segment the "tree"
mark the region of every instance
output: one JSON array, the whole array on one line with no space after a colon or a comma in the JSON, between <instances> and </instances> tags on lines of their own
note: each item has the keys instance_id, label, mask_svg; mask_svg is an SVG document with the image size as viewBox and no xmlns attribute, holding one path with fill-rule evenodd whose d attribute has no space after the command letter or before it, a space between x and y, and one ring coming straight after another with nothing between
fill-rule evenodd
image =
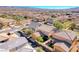
<instances>
[{"instance_id":1,"label":"tree","mask_svg":"<svg viewBox=\"0 0 79 59\"><path fill-rule=\"evenodd\" d=\"M67 20L67 21L63 23L63 28L65 29L69 29L73 30L74 29L76 25L73 21L69 20Z\"/></svg>"},{"instance_id":2,"label":"tree","mask_svg":"<svg viewBox=\"0 0 79 59\"><path fill-rule=\"evenodd\" d=\"M37 41L42 42L44 42L43 38L41 36L37 38Z\"/></svg>"},{"instance_id":3,"label":"tree","mask_svg":"<svg viewBox=\"0 0 79 59\"><path fill-rule=\"evenodd\" d=\"M37 47L36 50L38 52L44 52L43 48L41 47Z\"/></svg>"},{"instance_id":4,"label":"tree","mask_svg":"<svg viewBox=\"0 0 79 59\"><path fill-rule=\"evenodd\" d=\"M75 23L72 23L70 29L73 30L75 29L76 25Z\"/></svg>"},{"instance_id":5,"label":"tree","mask_svg":"<svg viewBox=\"0 0 79 59\"><path fill-rule=\"evenodd\" d=\"M54 21L53 25L58 29L62 29L63 28L63 24L59 21Z\"/></svg>"},{"instance_id":6,"label":"tree","mask_svg":"<svg viewBox=\"0 0 79 59\"><path fill-rule=\"evenodd\" d=\"M21 20L24 20L24 17L23 16L13 15L13 19L15 19L17 24L20 25L21 24Z\"/></svg>"},{"instance_id":7,"label":"tree","mask_svg":"<svg viewBox=\"0 0 79 59\"><path fill-rule=\"evenodd\" d=\"M3 15L5 14L1 15L0 16L0 17L5 18L7 18L7 15Z\"/></svg>"},{"instance_id":8,"label":"tree","mask_svg":"<svg viewBox=\"0 0 79 59\"><path fill-rule=\"evenodd\" d=\"M23 17L26 19L29 17L25 16Z\"/></svg>"}]
</instances>

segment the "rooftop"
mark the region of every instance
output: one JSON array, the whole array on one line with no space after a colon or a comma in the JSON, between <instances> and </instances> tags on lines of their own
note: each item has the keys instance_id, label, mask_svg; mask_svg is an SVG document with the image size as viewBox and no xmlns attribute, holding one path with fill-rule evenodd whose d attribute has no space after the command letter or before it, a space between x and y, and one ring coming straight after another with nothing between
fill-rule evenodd
<instances>
[{"instance_id":1,"label":"rooftop","mask_svg":"<svg viewBox=\"0 0 79 59\"><path fill-rule=\"evenodd\" d=\"M59 40L65 41L69 43L70 43L75 39L76 39L77 36L73 31L67 30L63 31L61 31L56 33L52 35L53 37Z\"/></svg>"},{"instance_id":2,"label":"rooftop","mask_svg":"<svg viewBox=\"0 0 79 59\"><path fill-rule=\"evenodd\" d=\"M24 37L20 37L18 38L17 38L13 40L8 40L7 42L3 43L0 44L0 49L4 49L9 51L13 51L15 49L16 50L21 47L23 47L21 46L27 43L27 41Z\"/></svg>"},{"instance_id":3,"label":"rooftop","mask_svg":"<svg viewBox=\"0 0 79 59\"><path fill-rule=\"evenodd\" d=\"M55 27L42 24L42 25L38 27L38 31L40 31L47 35L52 32L53 32L53 30Z\"/></svg>"},{"instance_id":4,"label":"rooftop","mask_svg":"<svg viewBox=\"0 0 79 59\"><path fill-rule=\"evenodd\" d=\"M67 52L69 51L69 48L63 43L55 43L54 46L56 50L64 52L64 51Z\"/></svg>"}]
</instances>

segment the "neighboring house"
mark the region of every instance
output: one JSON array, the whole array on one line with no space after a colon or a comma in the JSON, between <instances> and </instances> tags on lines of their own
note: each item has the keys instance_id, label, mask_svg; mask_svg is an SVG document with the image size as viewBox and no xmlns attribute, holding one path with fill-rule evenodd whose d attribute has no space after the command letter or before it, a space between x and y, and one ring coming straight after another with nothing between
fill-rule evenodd
<instances>
[{"instance_id":1,"label":"neighboring house","mask_svg":"<svg viewBox=\"0 0 79 59\"><path fill-rule=\"evenodd\" d=\"M57 52L68 52L69 50L69 48L63 43L58 42L54 44L54 50Z\"/></svg>"},{"instance_id":2,"label":"neighboring house","mask_svg":"<svg viewBox=\"0 0 79 59\"><path fill-rule=\"evenodd\" d=\"M0 18L0 22L1 22L6 26L14 27L16 25L16 21L12 19Z\"/></svg>"},{"instance_id":3,"label":"neighboring house","mask_svg":"<svg viewBox=\"0 0 79 59\"><path fill-rule=\"evenodd\" d=\"M18 51L16 52L21 51L22 53L22 50L24 51L27 50L28 52L28 49L32 49L31 45L30 45L25 37L19 37L18 34L14 33L1 33L0 36L0 50L3 51L8 51L6 52L13 51ZM24 48L25 49L20 50L17 50L22 48L25 47L26 47L26 49Z\"/></svg>"},{"instance_id":4,"label":"neighboring house","mask_svg":"<svg viewBox=\"0 0 79 59\"><path fill-rule=\"evenodd\" d=\"M49 36L49 34L53 32L53 30L55 27L43 24L37 28L37 31L41 32L46 35Z\"/></svg>"},{"instance_id":5,"label":"neighboring house","mask_svg":"<svg viewBox=\"0 0 79 59\"><path fill-rule=\"evenodd\" d=\"M36 22L40 22L45 21L45 20L44 16L40 14L36 14L34 17L34 19Z\"/></svg>"},{"instance_id":6,"label":"neighboring house","mask_svg":"<svg viewBox=\"0 0 79 59\"><path fill-rule=\"evenodd\" d=\"M53 19L49 18L44 22L44 24L51 25L52 27L53 23Z\"/></svg>"},{"instance_id":7,"label":"neighboring house","mask_svg":"<svg viewBox=\"0 0 79 59\"><path fill-rule=\"evenodd\" d=\"M70 18L66 15L61 15L57 17L57 20L60 20L62 22L66 21L68 21L66 20Z\"/></svg>"},{"instance_id":8,"label":"neighboring house","mask_svg":"<svg viewBox=\"0 0 79 59\"><path fill-rule=\"evenodd\" d=\"M69 50L69 52L79 52L79 40L75 40L75 42L74 40Z\"/></svg>"},{"instance_id":9,"label":"neighboring house","mask_svg":"<svg viewBox=\"0 0 79 59\"><path fill-rule=\"evenodd\" d=\"M15 33L11 33L10 35L10 32L8 36L8 33L1 33L0 36L0 43L2 43L6 42L10 39L18 38L18 37Z\"/></svg>"},{"instance_id":10,"label":"neighboring house","mask_svg":"<svg viewBox=\"0 0 79 59\"><path fill-rule=\"evenodd\" d=\"M34 30L37 30L37 26L38 27L42 25L36 22L32 21L28 26L28 28L30 28Z\"/></svg>"},{"instance_id":11,"label":"neighboring house","mask_svg":"<svg viewBox=\"0 0 79 59\"><path fill-rule=\"evenodd\" d=\"M2 49L10 51L15 51L20 48L22 47L27 43L28 43L26 39L27 38L21 37L17 38L14 38L14 40L11 40L11 39L6 42L2 43L0 43L0 49Z\"/></svg>"},{"instance_id":12,"label":"neighboring house","mask_svg":"<svg viewBox=\"0 0 79 59\"><path fill-rule=\"evenodd\" d=\"M67 30L63 30L65 31L61 31L54 34L52 34L53 38L67 42L71 44L77 37L75 33L73 31Z\"/></svg>"}]
</instances>

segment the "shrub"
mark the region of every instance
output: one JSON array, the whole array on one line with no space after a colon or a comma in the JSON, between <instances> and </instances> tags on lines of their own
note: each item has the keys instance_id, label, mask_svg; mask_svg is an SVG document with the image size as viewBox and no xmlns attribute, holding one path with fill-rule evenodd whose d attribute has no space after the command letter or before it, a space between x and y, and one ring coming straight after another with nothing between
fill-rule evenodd
<instances>
[{"instance_id":1,"label":"shrub","mask_svg":"<svg viewBox=\"0 0 79 59\"><path fill-rule=\"evenodd\" d=\"M43 38L41 36L37 38L37 41L42 42L44 42Z\"/></svg>"},{"instance_id":2,"label":"shrub","mask_svg":"<svg viewBox=\"0 0 79 59\"><path fill-rule=\"evenodd\" d=\"M54 21L53 25L58 29L62 29L63 28L63 24L62 23L58 21Z\"/></svg>"}]
</instances>

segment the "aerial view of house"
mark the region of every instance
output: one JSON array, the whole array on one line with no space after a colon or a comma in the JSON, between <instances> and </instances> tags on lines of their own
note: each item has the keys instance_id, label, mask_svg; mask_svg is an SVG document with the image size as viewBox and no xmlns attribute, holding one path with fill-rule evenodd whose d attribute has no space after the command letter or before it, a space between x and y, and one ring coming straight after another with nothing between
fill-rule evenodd
<instances>
[{"instance_id":1,"label":"aerial view of house","mask_svg":"<svg viewBox=\"0 0 79 59\"><path fill-rule=\"evenodd\" d=\"M60 7L55 8L55 6L48 7L44 6L40 6L40 9L39 6L0 6L0 52L79 52L79 7L73 6L62 6L64 7L58 6Z\"/></svg>"}]
</instances>

